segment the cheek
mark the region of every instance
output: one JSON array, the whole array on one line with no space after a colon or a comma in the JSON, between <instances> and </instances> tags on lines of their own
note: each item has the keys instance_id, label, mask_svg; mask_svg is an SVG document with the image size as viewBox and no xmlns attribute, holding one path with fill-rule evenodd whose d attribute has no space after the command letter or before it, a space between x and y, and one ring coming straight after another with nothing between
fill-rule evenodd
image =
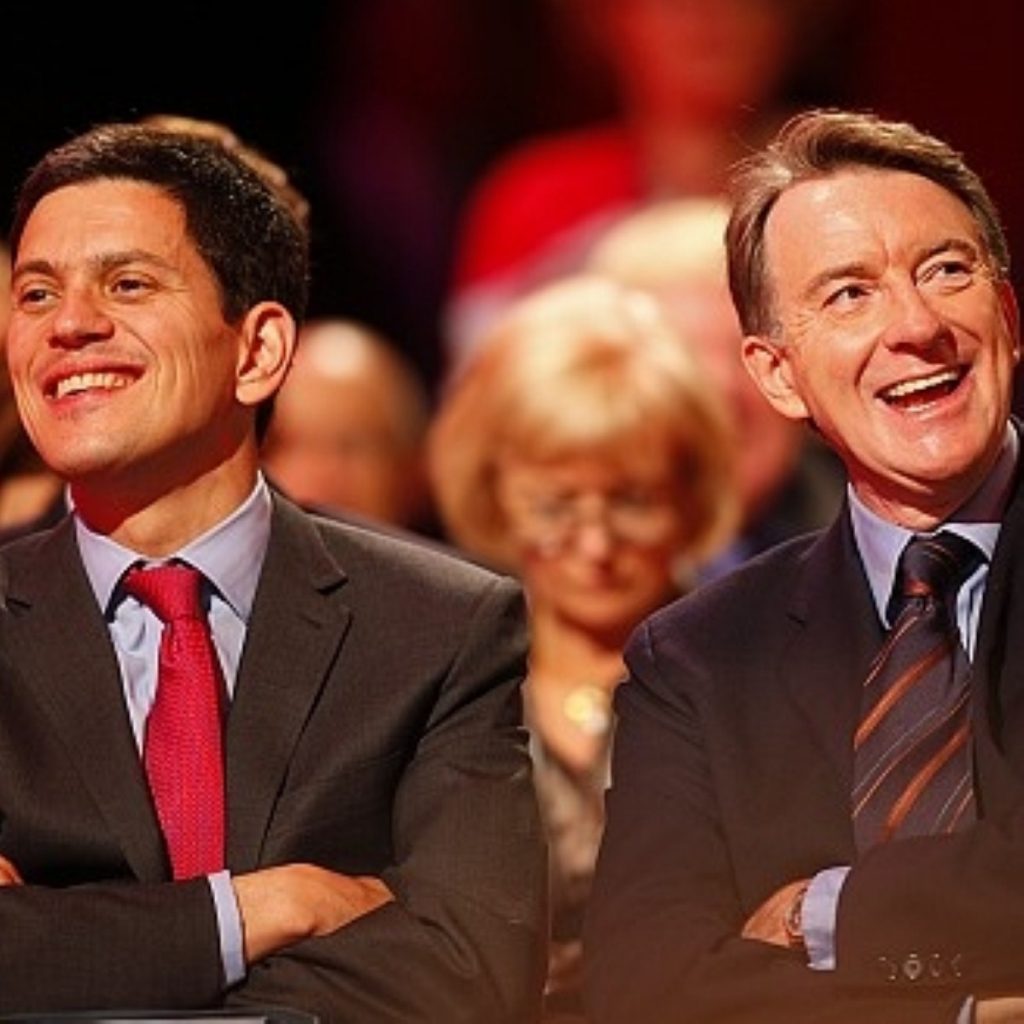
<instances>
[{"instance_id":1,"label":"cheek","mask_svg":"<svg viewBox=\"0 0 1024 1024\"><path fill-rule=\"evenodd\" d=\"M566 576L563 557L545 556L532 547L525 547L518 552L519 570L522 582L527 592L540 593L557 592L558 585Z\"/></svg>"},{"instance_id":2,"label":"cheek","mask_svg":"<svg viewBox=\"0 0 1024 1024\"><path fill-rule=\"evenodd\" d=\"M658 595L665 592L672 586L675 557L673 549L665 548L636 550L624 554L617 565L622 579L628 582L631 589L639 593Z\"/></svg>"}]
</instances>

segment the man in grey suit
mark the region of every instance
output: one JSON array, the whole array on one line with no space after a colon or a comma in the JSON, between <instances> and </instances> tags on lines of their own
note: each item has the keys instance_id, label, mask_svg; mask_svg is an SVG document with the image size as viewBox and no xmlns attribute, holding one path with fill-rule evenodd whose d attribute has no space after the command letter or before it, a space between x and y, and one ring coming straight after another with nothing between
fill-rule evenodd
<instances>
[{"instance_id":1,"label":"man in grey suit","mask_svg":"<svg viewBox=\"0 0 1024 1024\"><path fill-rule=\"evenodd\" d=\"M811 111L794 119L738 172L727 239L733 295L744 328L743 357L766 397L783 415L810 422L843 459L849 481L846 503L831 528L784 545L649 618L629 643L630 678L617 693L618 724L607 820L585 938L589 1006L595 1023L923 1024L1024 1019L1024 652L1024 516L1020 425L1011 418L1012 383L1020 352L1018 310L1009 280L1007 247L995 207L978 178L946 143L908 125L848 111Z\"/></svg>"},{"instance_id":2,"label":"man in grey suit","mask_svg":"<svg viewBox=\"0 0 1024 1024\"><path fill-rule=\"evenodd\" d=\"M100 126L46 154L21 187L12 230L14 303L8 352L21 415L43 458L68 482L74 512L54 528L7 545L0 565L0 1012L285 1006L317 1014L323 1022L519 1022L537 1016L545 962L545 860L518 693L526 659L522 599L517 584L416 543L312 517L271 491L258 471L258 435L290 363L305 302L308 265L305 232L259 176L214 141L135 125ZM223 808L182 827L148 784L153 713L166 694L161 620L130 580L170 565L196 579L212 642L223 764L197 788L197 801L221 790ZM187 829L214 854L199 871L183 870L174 852Z\"/></svg>"}]
</instances>

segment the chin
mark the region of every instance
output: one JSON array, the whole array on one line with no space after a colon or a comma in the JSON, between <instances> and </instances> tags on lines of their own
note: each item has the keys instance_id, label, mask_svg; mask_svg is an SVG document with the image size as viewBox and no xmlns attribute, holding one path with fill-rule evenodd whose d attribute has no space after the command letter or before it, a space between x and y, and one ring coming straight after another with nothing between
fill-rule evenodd
<instances>
[{"instance_id":1,"label":"chin","mask_svg":"<svg viewBox=\"0 0 1024 1024\"><path fill-rule=\"evenodd\" d=\"M608 635L625 634L631 632L635 627L653 607L646 602L642 604L632 603L625 605L617 602L614 606L604 605L600 607L585 605L563 609L563 617L571 621L584 630L593 634Z\"/></svg>"}]
</instances>

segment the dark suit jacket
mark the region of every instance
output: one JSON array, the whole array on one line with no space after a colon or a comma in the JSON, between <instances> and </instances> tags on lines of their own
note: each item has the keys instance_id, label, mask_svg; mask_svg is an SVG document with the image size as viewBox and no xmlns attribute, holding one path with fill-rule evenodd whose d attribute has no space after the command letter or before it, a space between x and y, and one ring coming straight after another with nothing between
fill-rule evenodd
<instances>
[{"instance_id":1,"label":"dark suit jacket","mask_svg":"<svg viewBox=\"0 0 1024 1024\"><path fill-rule=\"evenodd\" d=\"M308 861L347 873L382 875L398 899L327 937L304 941L254 967L239 987L225 994L213 905L205 879L168 885L168 862L127 718L113 647L79 559L71 522L8 545L0 558L0 851L19 867L28 885L0 889L0 1012L89 1007L203 1008L280 1004L319 1013L323 1022L517 1022L535 1019L545 966L545 860L518 693L526 651L521 593L516 583L413 543L309 517L276 497L272 529L227 725L228 866L236 873L285 862Z\"/></svg>"},{"instance_id":2,"label":"dark suit jacket","mask_svg":"<svg viewBox=\"0 0 1024 1024\"><path fill-rule=\"evenodd\" d=\"M845 511L827 532L789 543L654 615L633 637L627 655L631 679L617 690L618 724L606 829L585 936L588 999L595 1024L671 1024L727 1021L773 1024L952 1022L967 993L1024 992L1024 497L1017 489L995 552L981 619L972 684L979 823L963 834L892 842L857 861L850 815L852 748L863 677L883 637ZM779 886L836 865L852 865L838 908L836 971L811 971L801 953L738 937L746 918Z\"/></svg>"}]
</instances>

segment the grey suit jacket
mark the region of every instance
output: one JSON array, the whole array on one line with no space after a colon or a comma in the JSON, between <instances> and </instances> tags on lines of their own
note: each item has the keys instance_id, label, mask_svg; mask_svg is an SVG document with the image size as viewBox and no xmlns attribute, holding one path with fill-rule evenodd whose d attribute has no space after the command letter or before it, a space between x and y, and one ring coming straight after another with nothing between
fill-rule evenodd
<instances>
[{"instance_id":1,"label":"grey suit jacket","mask_svg":"<svg viewBox=\"0 0 1024 1024\"><path fill-rule=\"evenodd\" d=\"M982 615L972 678L976 780L982 820L963 834L886 843L858 861L851 823L852 737L858 721L862 680L883 635L844 510L829 531L779 547L731 576L658 613L635 634L627 654L631 677L617 692L618 725L606 830L586 930L587 990L593 1021L599 1024L670 1024L727 1021L773 1024L953 1022L966 995L1024 990L1024 605L1024 494L1018 486L994 555ZM738 937L746 918L784 883L839 865L853 865L839 902L836 971L811 971L801 953Z\"/></svg>"},{"instance_id":2,"label":"grey suit jacket","mask_svg":"<svg viewBox=\"0 0 1024 1024\"><path fill-rule=\"evenodd\" d=\"M329 936L305 941L253 967L240 987L225 992L214 911L206 880L170 884L167 858L128 721L113 648L78 555L71 522L13 543L0 552L0 852L19 866L27 885L0 889L0 1011L84 1008L208 1008L280 1004L318 1013L323 1021L518 1022L535 1018L545 963L545 859L521 717L520 692L526 648L521 591L515 583L423 546L309 516L276 497L272 528L227 724L228 867L236 873L297 860L384 878L398 899Z\"/></svg>"}]
</instances>

